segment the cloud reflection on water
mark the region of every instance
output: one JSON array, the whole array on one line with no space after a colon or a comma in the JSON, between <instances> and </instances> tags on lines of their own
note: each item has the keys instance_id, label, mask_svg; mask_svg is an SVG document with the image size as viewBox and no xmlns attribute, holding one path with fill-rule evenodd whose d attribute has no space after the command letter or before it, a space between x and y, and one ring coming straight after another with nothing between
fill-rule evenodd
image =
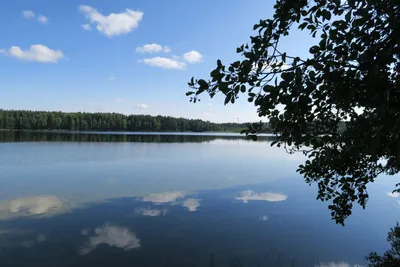
<instances>
[{"instance_id":1,"label":"cloud reflection on water","mask_svg":"<svg viewBox=\"0 0 400 267\"><path fill-rule=\"evenodd\" d=\"M152 202L158 204L163 203L167 203L176 201L176 200L184 197L185 195L185 193L180 191L174 191L170 192L166 192L162 193L151 194L147 196L142 198L142 201L147 202Z\"/></svg>"},{"instance_id":2,"label":"cloud reflection on water","mask_svg":"<svg viewBox=\"0 0 400 267\"><path fill-rule=\"evenodd\" d=\"M317 267L363 267L360 265L351 265L348 263L343 262L339 263L335 262L330 262L326 263L322 263L314 266Z\"/></svg>"},{"instance_id":3,"label":"cloud reflection on water","mask_svg":"<svg viewBox=\"0 0 400 267\"><path fill-rule=\"evenodd\" d=\"M247 191L242 191L239 196L236 197L236 199L244 202L245 203L252 200L255 201L261 201L278 202L283 201L287 199L287 196L283 194L267 192L257 193L251 190L245 190Z\"/></svg>"},{"instance_id":4,"label":"cloud reflection on water","mask_svg":"<svg viewBox=\"0 0 400 267\"><path fill-rule=\"evenodd\" d=\"M0 211L7 211L19 215L40 215L51 211L56 210L61 208L62 204L61 200L55 196L41 196L31 197L19 198L12 200L0 204Z\"/></svg>"},{"instance_id":5,"label":"cloud reflection on water","mask_svg":"<svg viewBox=\"0 0 400 267\"><path fill-rule=\"evenodd\" d=\"M145 216L155 217L156 216L163 216L167 214L167 209L156 209L146 208L144 209L138 209L137 212L142 215Z\"/></svg>"},{"instance_id":6,"label":"cloud reflection on water","mask_svg":"<svg viewBox=\"0 0 400 267\"><path fill-rule=\"evenodd\" d=\"M111 247L115 247L120 248L126 251L129 250L140 247L140 239L137 238L135 233L131 232L128 228L123 227L115 226L104 225L104 226L96 228L94 231L94 235L90 236L87 243L79 250L80 254L84 255L89 253L96 249L98 245L105 244Z\"/></svg>"},{"instance_id":7,"label":"cloud reflection on water","mask_svg":"<svg viewBox=\"0 0 400 267\"><path fill-rule=\"evenodd\" d=\"M189 198L188 199L184 201L182 206L186 208L190 211L192 212L197 210L198 207L200 207L200 201L199 199Z\"/></svg>"},{"instance_id":8,"label":"cloud reflection on water","mask_svg":"<svg viewBox=\"0 0 400 267\"><path fill-rule=\"evenodd\" d=\"M21 244L21 246L25 248L29 248L38 243L41 243L47 241L47 237L43 234L39 234L41 235L37 236L36 240L23 241Z\"/></svg>"}]
</instances>

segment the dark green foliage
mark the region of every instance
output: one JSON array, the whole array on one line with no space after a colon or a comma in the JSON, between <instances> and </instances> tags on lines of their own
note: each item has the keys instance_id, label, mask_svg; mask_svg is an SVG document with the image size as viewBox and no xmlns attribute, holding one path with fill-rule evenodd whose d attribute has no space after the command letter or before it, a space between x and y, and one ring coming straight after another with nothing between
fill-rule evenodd
<instances>
[{"instance_id":1,"label":"dark green foliage","mask_svg":"<svg viewBox=\"0 0 400 267\"><path fill-rule=\"evenodd\" d=\"M391 246L391 247L392 248L385 252L383 256L379 256L376 252L370 254L367 258L365 259L370 261L369 267L396 267L400 266L400 225L397 223L396 227L391 229L392 230L388 233L388 237L387 239Z\"/></svg>"},{"instance_id":2,"label":"dark green foliage","mask_svg":"<svg viewBox=\"0 0 400 267\"><path fill-rule=\"evenodd\" d=\"M299 166L298 172L303 174L307 183L315 183L319 186L317 199L330 202L331 217L338 223L344 224L344 220L351 214L353 204L357 203L365 208L368 199L367 184L374 181L379 174L395 175L400 169L400 2L396 0L331 0L308 1L304 0L278 0L275 6L275 13L272 19L261 20L253 28L258 32L251 38L251 42L236 49L245 58L225 66L219 59L209 81L192 79L188 85L193 89L189 94L192 102L197 102L200 94L206 92L212 97L219 92L225 95L225 104L232 103L242 94L247 94L248 100L258 108L258 115L269 119L273 132L279 135L276 144L284 147L290 152L302 151L310 158L304 164ZM280 42L294 27L310 34L316 42L309 50L309 57L303 58L280 51ZM247 134L254 135L253 129L248 129Z\"/></svg>"},{"instance_id":3,"label":"dark green foliage","mask_svg":"<svg viewBox=\"0 0 400 267\"><path fill-rule=\"evenodd\" d=\"M247 124L227 123L213 123L208 121L179 118L175 118L166 116L132 115L127 116L122 114L112 113L71 113L55 112L33 111L9 110L0 110L0 129L19 130L58 130L81 131L114 131L167 132L240 132ZM265 132L270 130L264 125Z\"/></svg>"}]
</instances>

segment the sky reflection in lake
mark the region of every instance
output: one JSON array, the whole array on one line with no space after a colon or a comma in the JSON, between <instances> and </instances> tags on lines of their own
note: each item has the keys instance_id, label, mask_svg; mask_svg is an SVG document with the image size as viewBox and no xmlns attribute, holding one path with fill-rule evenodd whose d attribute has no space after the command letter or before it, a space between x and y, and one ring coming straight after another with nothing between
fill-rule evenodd
<instances>
[{"instance_id":1,"label":"sky reflection in lake","mask_svg":"<svg viewBox=\"0 0 400 267\"><path fill-rule=\"evenodd\" d=\"M291 156L276 148L271 148L267 142L250 142L240 139L221 139L204 142L162 143L147 142L89 143L84 142L4 143L0 145L0 266L54 266L55 260L58 266L188 266L208 266L211 255L215 256L218 266L228 266L234 258L239 258L248 266L278 266L278 258L283 260L282 266L291 266L295 262L300 266L344 267L365 264L364 257L371 251L381 251L387 248L385 240L387 232L399 217L399 195L390 193L394 178L383 177L370 187L371 198L366 211L356 208L344 227L336 225L329 217L328 204L316 201L316 188L307 186L295 170L303 158L299 155Z\"/></svg>"}]
</instances>

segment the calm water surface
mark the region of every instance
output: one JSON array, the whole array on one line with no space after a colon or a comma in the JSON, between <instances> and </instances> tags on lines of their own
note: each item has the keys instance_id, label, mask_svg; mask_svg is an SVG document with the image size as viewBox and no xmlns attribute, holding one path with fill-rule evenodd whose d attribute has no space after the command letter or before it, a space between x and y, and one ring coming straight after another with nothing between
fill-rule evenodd
<instances>
[{"instance_id":1,"label":"calm water surface","mask_svg":"<svg viewBox=\"0 0 400 267\"><path fill-rule=\"evenodd\" d=\"M52 266L238 266L342 266L367 265L363 258L372 251L381 252L387 248L386 234L400 217L399 198L388 196L397 178L382 176L368 189L371 197L366 210L356 209L344 228L331 221L327 203L316 201L316 188L305 184L304 179L295 172L296 168L304 159L302 155L289 155L279 148L270 147L270 137L264 137L258 142L248 141L239 136L154 134L32 133L0 132L0 267L17 266L43 267Z\"/></svg>"}]
</instances>

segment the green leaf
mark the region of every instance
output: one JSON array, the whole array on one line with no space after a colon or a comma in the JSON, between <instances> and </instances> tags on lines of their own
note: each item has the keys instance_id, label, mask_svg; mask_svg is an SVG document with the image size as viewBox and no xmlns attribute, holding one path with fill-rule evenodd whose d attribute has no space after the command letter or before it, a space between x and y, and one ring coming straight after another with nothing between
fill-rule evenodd
<instances>
[{"instance_id":1,"label":"green leaf","mask_svg":"<svg viewBox=\"0 0 400 267\"><path fill-rule=\"evenodd\" d=\"M317 45L313 46L309 49L309 51L311 54L315 54L319 52L320 49L319 46L315 46Z\"/></svg>"},{"instance_id":2,"label":"green leaf","mask_svg":"<svg viewBox=\"0 0 400 267\"><path fill-rule=\"evenodd\" d=\"M324 10L322 11L322 15L326 20L330 20L331 18L331 12L328 11L328 10Z\"/></svg>"},{"instance_id":3,"label":"green leaf","mask_svg":"<svg viewBox=\"0 0 400 267\"><path fill-rule=\"evenodd\" d=\"M302 74L302 72L300 68L296 68L295 77L296 75L296 80L301 80Z\"/></svg>"},{"instance_id":4,"label":"green leaf","mask_svg":"<svg viewBox=\"0 0 400 267\"><path fill-rule=\"evenodd\" d=\"M309 74L310 80L314 82L315 80L315 75L316 75L315 71L310 71Z\"/></svg>"},{"instance_id":5,"label":"green leaf","mask_svg":"<svg viewBox=\"0 0 400 267\"><path fill-rule=\"evenodd\" d=\"M351 19L352 11L351 9L350 11L346 13L345 18L346 22L349 23Z\"/></svg>"},{"instance_id":6,"label":"green leaf","mask_svg":"<svg viewBox=\"0 0 400 267\"><path fill-rule=\"evenodd\" d=\"M238 68L240 65L240 61L235 61L235 62L231 64L234 68Z\"/></svg>"},{"instance_id":7,"label":"green leaf","mask_svg":"<svg viewBox=\"0 0 400 267\"><path fill-rule=\"evenodd\" d=\"M299 29L304 30L304 29L308 24L308 22L305 22L301 24L298 26Z\"/></svg>"},{"instance_id":8,"label":"green leaf","mask_svg":"<svg viewBox=\"0 0 400 267\"><path fill-rule=\"evenodd\" d=\"M271 146L273 146L279 142L280 141L276 140L272 142L271 141Z\"/></svg>"},{"instance_id":9,"label":"green leaf","mask_svg":"<svg viewBox=\"0 0 400 267\"><path fill-rule=\"evenodd\" d=\"M226 94L227 93L229 89L228 88L228 84L225 82L223 82L219 84L219 89L222 93Z\"/></svg>"},{"instance_id":10,"label":"green leaf","mask_svg":"<svg viewBox=\"0 0 400 267\"><path fill-rule=\"evenodd\" d=\"M293 79L294 78L294 74L292 70L291 72L285 72L281 74L281 78L286 81L289 81Z\"/></svg>"},{"instance_id":11,"label":"green leaf","mask_svg":"<svg viewBox=\"0 0 400 267\"><path fill-rule=\"evenodd\" d=\"M270 85L266 85L263 87L263 91L266 92L270 92L275 90L275 87Z\"/></svg>"},{"instance_id":12,"label":"green leaf","mask_svg":"<svg viewBox=\"0 0 400 267\"><path fill-rule=\"evenodd\" d=\"M231 98L231 95L229 94L227 95L226 95L224 103L224 105L226 105L230 102Z\"/></svg>"},{"instance_id":13,"label":"green leaf","mask_svg":"<svg viewBox=\"0 0 400 267\"><path fill-rule=\"evenodd\" d=\"M283 53L281 57L283 62L286 63L286 53Z\"/></svg>"},{"instance_id":14,"label":"green leaf","mask_svg":"<svg viewBox=\"0 0 400 267\"><path fill-rule=\"evenodd\" d=\"M203 79L199 79L201 80L198 80L198 83L201 89L208 89L209 87L208 83L204 80Z\"/></svg>"},{"instance_id":15,"label":"green leaf","mask_svg":"<svg viewBox=\"0 0 400 267\"><path fill-rule=\"evenodd\" d=\"M186 96L189 96L195 93L191 91L190 91L186 93Z\"/></svg>"},{"instance_id":16,"label":"green leaf","mask_svg":"<svg viewBox=\"0 0 400 267\"><path fill-rule=\"evenodd\" d=\"M192 77L190 81L189 83L188 81L188 86L194 86L194 77Z\"/></svg>"}]
</instances>

